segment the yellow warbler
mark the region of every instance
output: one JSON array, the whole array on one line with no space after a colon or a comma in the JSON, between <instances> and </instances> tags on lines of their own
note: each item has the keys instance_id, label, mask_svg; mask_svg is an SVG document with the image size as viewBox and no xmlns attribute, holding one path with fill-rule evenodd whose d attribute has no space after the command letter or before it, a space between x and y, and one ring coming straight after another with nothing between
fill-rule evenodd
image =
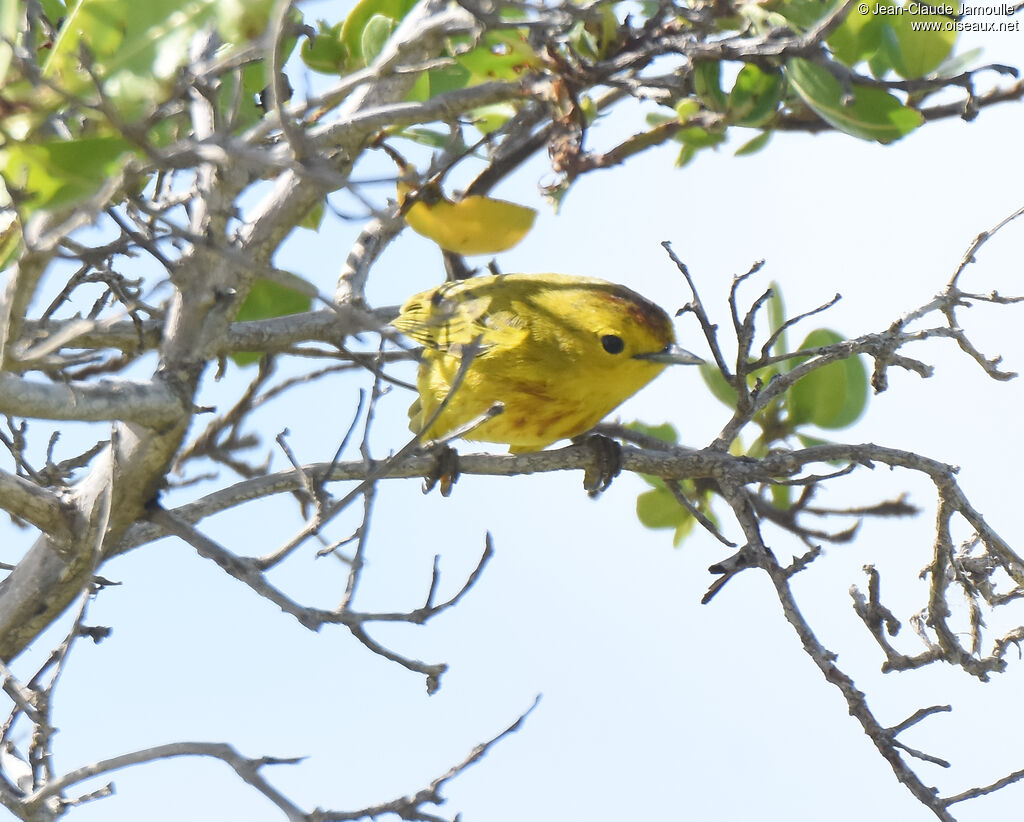
<instances>
[{"instance_id":1,"label":"yellow warbler","mask_svg":"<svg viewBox=\"0 0 1024 822\"><path fill-rule=\"evenodd\" d=\"M417 382L419 396L410 409L410 428L427 439L440 437L484 414L496 401L504 404L504 412L473 429L465 438L509 444L513 452L535 450L585 432L661 372L668 363L700 364L700 358L675 346L672 323L664 310L624 286L596 279L555 274L512 274L483 276L447 283L409 298L392 325L424 346ZM475 352L449 402L428 430L423 431L452 388L465 354Z\"/></svg>"}]
</instances>

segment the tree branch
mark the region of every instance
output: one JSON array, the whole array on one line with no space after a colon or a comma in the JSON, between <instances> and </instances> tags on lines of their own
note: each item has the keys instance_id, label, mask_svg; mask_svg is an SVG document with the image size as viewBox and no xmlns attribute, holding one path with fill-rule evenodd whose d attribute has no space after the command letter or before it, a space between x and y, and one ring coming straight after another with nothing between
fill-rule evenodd
<instances>
[{"instance_id":1,"label":"tree branch","mask_svg":"<svg viewBox=\"0 0 1024 822\"><path fill-rule=\"evenodd\" d=\"M137 422L150 427L161 427L179 420L184 412L179 398L159 379L146 382L119 380L102 380L90 383L48 384L29 380L6 373L0 373L0 414L18 417L58 420L74 420L91 422L118 420Z\"/></svg>"},{"instance_id":2,"label":"tree branch","mask_svg":"<svg viewBox=\"0 0 1024 822\"><path fill-rule=\"evenodd\" d=\"M13 516L45 532L52 534L57 541L65 542L71 537L70 524L64 516L59 496L55 493L19 476L0 471L0 507Z\"/></svg>"}]
</instances>

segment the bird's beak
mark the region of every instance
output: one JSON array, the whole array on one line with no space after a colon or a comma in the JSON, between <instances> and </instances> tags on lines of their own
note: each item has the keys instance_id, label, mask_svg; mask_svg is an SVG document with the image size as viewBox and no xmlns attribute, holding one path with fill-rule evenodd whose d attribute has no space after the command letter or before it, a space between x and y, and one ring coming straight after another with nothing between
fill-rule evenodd
<instances>
[{"instance_id":1,"label":"bird's beak","mask_svg":"<svg viewBox=\"0 0 1024 822\"><path fill-rule=\"evenodd\" d=\"M664 364L685 364L696 365L703 364L704 360L696 355L670 342L662 351L634 355L634 359L642 359Z\"/></svg>"}]
</instances>

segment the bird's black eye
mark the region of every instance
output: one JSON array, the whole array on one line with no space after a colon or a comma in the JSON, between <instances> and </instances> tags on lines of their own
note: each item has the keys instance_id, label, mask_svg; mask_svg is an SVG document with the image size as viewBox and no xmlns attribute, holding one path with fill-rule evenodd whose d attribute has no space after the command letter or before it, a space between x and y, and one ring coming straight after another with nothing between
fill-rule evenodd
<instances>
[{"instance_id":1,"label":"bird's black eye","mask_svg":"<svg viewBox=\"0 0 1024 822\"><path fill-rule=\"evenodd\" d=\"M601 337L601 344L605 351L610 354L620 354L625 348L624 342L621 337L613 334L606 334Z\"/></svg>"}]
</instances>

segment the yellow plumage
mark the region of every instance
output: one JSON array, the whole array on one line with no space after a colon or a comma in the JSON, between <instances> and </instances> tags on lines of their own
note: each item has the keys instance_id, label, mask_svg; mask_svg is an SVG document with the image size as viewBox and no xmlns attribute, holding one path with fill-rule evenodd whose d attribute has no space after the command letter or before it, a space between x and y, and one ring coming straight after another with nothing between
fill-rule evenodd
<instances>
[{"instance_id":1,"label":"yellow plumage","mask_svg":"<svg viewBox=\"0 0 1024 822\"><path fill-rule=\"evenodd\" d=\"M700 359L675 347L671 320L663 310L626 287L596 279L555 274L483 276L445 284L409 298L392 325L424 346L417 382L419 398L410 409L410 428L427 440L441 436L480 416L496 402L504 403L504 412L469 432L465 438L509 444L513 452L540 449L558 440L584 433L663 370L668 362L693 363ZM476 353L453 397L427 432L422 430L449 393L465 352L476 348Z\"/></svg>"}]
</instances>

